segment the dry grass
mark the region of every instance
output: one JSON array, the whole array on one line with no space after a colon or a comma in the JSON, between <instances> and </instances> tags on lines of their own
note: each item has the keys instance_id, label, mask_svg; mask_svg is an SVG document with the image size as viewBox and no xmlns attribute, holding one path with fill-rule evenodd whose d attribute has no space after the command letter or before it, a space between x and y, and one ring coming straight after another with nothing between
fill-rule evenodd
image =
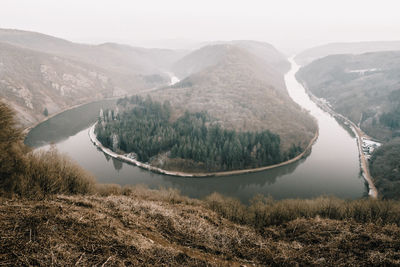
<instances>
[{"instance_id":1,"label":"dry grass","mask_svg":"<svg viewBox=\"0 0 400 267\"><path fill-rule=\"evenodd\" d=\"M66 156L61 154L56 149L52 149L45 151L31 152L27 154L21 154L19 157L19 170L11 174L4 177L3 182L5 186L0 188L0 195L9 197L16 196L33 199L41 199L56 194L87 194L95 192L95 181L92 175L86 171L76 163Z\"/></svg>"},{"instance_id":2,"label":"dry grass","mask_svg":"<svg viewBox=\"0 0 400 267\"><path fill-rule=\"evenodd\" d=\"M250 225L258 229L262 229L267 226L278 225L300 218L313 218L317 217L338 220L352 220L358 223L372 223L381 225L388 224L395 224L400 226L400 202L389 200L375 200L371 199L349 200L345 200L333 197L321 197L313 199L291 199L276 201L270 198L258 196L253 199L250 206L243 205L240 201L214 193L206 198L205 202L209 208L215 211L230 220L238 223Z\"/></svg>"},{"instance_id":3,"label":"dry grass","mask_svg":"<svg viewBox=\"0 0 400 267\"><path fill-rule=\"evenodd\" d=\"M207 266L274 265L278 266L309 265L339 266L352 265L389 265L400 264L400 229L396 224L374 223L363 223L350 219L337 220L325 219L320 216L291 219L284 223L257 228L250 225L241 225L230 221L208 207L208 203L183 197L173 190L151 190L141 187L120 188L124 195L118 195L115 185L108 190L103 187L103 193L110 196L60 196L40 201L0 199L0 263L19 265L83 265L125 266L152 265ZM284 207L289 202L276 202Z\"/></svg>"},{"instance_id":4,"label":"dry grass","mask_svg":"<svg viewBox=\"0 0 400 267\"><path fill-rule=\"evenodd\" d=\"M59 153L54 147L47 151L31 152L23 143L24 137L21 130L17 128L14 118L14 112L4 103L0 101L0 196L18 196L28 198L40 199L53 194L85 194L94 192L94 178L81 167L66 156Z\"/></svg>"}]
</instances>

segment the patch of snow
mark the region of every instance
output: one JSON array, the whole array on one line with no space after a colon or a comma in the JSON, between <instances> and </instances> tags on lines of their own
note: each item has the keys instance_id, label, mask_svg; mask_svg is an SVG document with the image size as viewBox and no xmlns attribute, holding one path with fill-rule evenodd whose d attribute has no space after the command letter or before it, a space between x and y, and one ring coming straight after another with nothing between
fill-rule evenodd
<instances>
[{"instance_id":1,"label":"patch of snow","mask_svg":"<svg viewBox=\"0 0 400 267\"><path fill-rule=\"evenodd\" d=\"M104 75L99 74L98 73L97 78L104 83L107 83L109 79L108 77Z\"/></svg>"},{"instance_id":2,"label":"patch of snow","mask_svg":"<svg viewBox=\"0 0 400 267\"><path fill-rule=\"evenodd\" d=\"M174 75L174 74L170 72L165 72L169 75L170 79L170 84L168 85L173 85L179 82L180 80L179 78Z\"/></svg>"},{"instance_id":3,"label":"patch of snow","mask_svg":"<svg viewBox=\"0 0 400 267\"><path fill-rule=\"evenodd\" d=\"M31 92L27 89L23 87L18 89L17 90L17 95L24 100L25 104L28 108L33 109L33 106L31 100L32 100L32 96Z\"/></svg>"},{"instance_id":4,"label":"patch of snow","mask_svg":"<svg viewBox=\"0 0 400 267\"><path fill-rule=\"evenodd\" d=\"M367 69L359 69L346 71L349 73L357 73L361 75L365 75L365 73L370 72L375 72L380 70L381 69L374 68L371 68Z\"/></svg>"},{"instance_id":5,"label":"patch of snow","mask_svg":"<svg viewBox=\"0 0 400 267\"><path fill-rule=\"evenodd\" d=\"M117 97L127 95L127 91L123 90L122 88L116 87L115 87L113 91L113 96Z\"/></svg>"}]
</instances>

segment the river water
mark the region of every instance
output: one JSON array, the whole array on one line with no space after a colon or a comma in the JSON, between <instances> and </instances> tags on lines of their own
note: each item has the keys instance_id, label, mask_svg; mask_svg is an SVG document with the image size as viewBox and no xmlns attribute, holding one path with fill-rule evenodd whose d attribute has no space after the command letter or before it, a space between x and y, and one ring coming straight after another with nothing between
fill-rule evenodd
<instances>
[{"instance_id":1,"label":"river water","mask_svg":"<svg viewBox=\"0 0 400 267\"><path fill-rule=\"evenodd\" d=\"M298 67L291 59L292 69L284 76L289 93L293 100L309 111L318 120L319 130L319 137L313 147L310 155L306 158L292 164L266 171L256 173L221 177L199 178L184 178L167 176L153 173L111 158L96 148L91 142L88 135L88 128L96 119L100 108L114 106L115 100L102 101L86 105L60 114L37 126L29 133L25 142L32 147L46 149L52 143L62 152L67 154L87 170L93 173L99 183L111 183L123 185L143 184L151 188L170 187L178 189L184 195L196 198L202 198L214 192L237 198L246 203L257 194L271 196L275 199L294 198L310 198L322 195L334 195L342 198L353 199L364 197L368 195L368 191L364 181L360 174L359 159L356 141L333 117L316 106L309 98L304 89L295 78Z\"/></svg>"}]
</instances>

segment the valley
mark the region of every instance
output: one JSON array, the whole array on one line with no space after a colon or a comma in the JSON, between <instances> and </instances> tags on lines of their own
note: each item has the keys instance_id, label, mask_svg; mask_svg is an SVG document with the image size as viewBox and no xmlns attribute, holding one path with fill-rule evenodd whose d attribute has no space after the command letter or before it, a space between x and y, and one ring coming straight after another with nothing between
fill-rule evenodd
<instances>
[{"instance_id":1,"label":"valley","mask_svg":"<svg viewBox=\"0 0 400 267\"><path fill-rule=\"evenodd\" d=\"M130 185L144 185L155 189L160 187L177 189L184 195L196 198L203 198L215 192L238 199L244 203L248 203L256 194L268 195L276 199L317 197L322 194L354 199L361 198L367 196L368 192L363 179L359 174L360 168L356 140L344 129L337 122L332 116L318 108L309 98L304 89L296 80L294 76L298 69L294 62L290 72L284 76L289 95L297 104L310 111L311 115L317 118L319 127L319 136L312 148L311 152L299 161L272 169L259 172L219 177L193 177L189 178L168 176L150 172L116 159L98 150L93 144L88 136L88 132L92 124L97 120L99 107L88 105L85 115L91 113L93 117L87 119L86 126L81 126L80 130L74 133L68 133L64 130L60 130L59 123L64 124L65 120L70 120L69 127L74 129L78 124L77 115L72 114L72 110L65 113L66 119L53 118L35 129L35 135L29 134L25 142L35 147L48 148L52 140L57 140L55 145L60 152L68 154L87 170L93 173L99 183L111 183L123 186Z\"/></svg>"}]
</instances>

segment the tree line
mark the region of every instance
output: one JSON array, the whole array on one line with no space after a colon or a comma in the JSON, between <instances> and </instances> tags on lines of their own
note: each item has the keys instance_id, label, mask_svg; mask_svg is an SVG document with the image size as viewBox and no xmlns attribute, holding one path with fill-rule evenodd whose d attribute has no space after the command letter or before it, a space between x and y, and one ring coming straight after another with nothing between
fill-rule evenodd
<instances>
[{"instance_id":1,"label":"tree line","mask_svg":"<svg viewBox=\"0 0 400 267\"><path fill-rule=\"evenodd\" d=\"M126 153L135 152L139 161L146 162L151 161L152 157L164 152L171 158L182 158L204 163L207 169L214 170L227 170L258 167L274 164L295 156L301 152L301 146L293 146L289 152L282 154L280 148L280 137L267 130L259 132L240 132L223 128L205 112L190 113L186 112L175 121L171 122L171 106L169 102L162 103L154 101L149 97L145 99L135 96L130 99L126 98L119 101L119 106L124 108L123 112L108 110L104 111L99 118L99 122L96 127L96 134L99 141L105 146L114 150L121 150Z\"/></svg>"}]
</instances>

